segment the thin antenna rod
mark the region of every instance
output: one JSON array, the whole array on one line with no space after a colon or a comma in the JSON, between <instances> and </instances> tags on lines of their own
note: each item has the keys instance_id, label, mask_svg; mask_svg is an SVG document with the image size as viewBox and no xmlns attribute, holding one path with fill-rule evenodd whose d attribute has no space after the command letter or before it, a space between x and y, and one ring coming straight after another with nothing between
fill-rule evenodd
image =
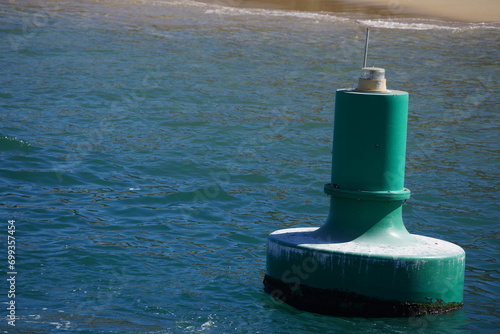
<instances>
[{"instance_id":1,"label":"thin antenna rod","mask_svg":"<svg viewBox=\"0 0 500 334\"><path fill-rule=\"evenodd\" d=\"M368 45L369 43L369 33L370 31L368 27L366 30L365 48L364 53L363 69L364 67L365 69L367 62Z\"/></svg>"}]
</instances>

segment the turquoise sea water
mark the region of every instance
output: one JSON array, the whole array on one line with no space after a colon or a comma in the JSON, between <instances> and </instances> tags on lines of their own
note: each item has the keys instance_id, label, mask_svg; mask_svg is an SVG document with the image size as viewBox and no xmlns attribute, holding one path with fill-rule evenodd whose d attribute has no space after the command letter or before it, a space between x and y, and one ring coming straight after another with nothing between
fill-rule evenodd
<instances>
[{"instance_id":1,"label":"turquoise sea water","mask_svg":"<svg viewBox=\"0 0 500 334\"><path fill-rule=\"evenodd\" d=\"M498 263L499 161L498 94L499 26L416 20L230 8L221 1L213 5L187 1L37 2L10 1L0 3L0 171L1 243L0 328L6 333L402 333L492 333L499 329L499 267ZM404 319L337 318L302 312L273 301L262 291L267 234L280 228L323 225L330 204L322 189L330 175L335 89L355 87L362 61L365 26L372 26L369 64L386 68L389 87L410 92L406 184L413 195L404 208L404 221L410 232L452 241L467 250L464 309L447 315ZM7 241L9 220L14 220L16 244L16 327L8 325Z\"/></svg>"}]
</instances>

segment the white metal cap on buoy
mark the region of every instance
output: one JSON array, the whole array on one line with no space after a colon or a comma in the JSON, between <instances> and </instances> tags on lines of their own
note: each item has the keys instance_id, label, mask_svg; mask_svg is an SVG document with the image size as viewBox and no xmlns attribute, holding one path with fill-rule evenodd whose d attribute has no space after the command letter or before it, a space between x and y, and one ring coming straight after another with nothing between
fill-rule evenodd
<instances>
[{"instance_id":1,"label":"white metal cap on buoy","mask_svg":"<svg viewBox=\"0 0 500 334\"><path fill-rule=\"evenodd\" d=\"M367 27L366 34L365 45L363 66L361 75L359 79L358 86L355 91L370 92L387 92L386 82L385 75L385 69L381 68L373 67L366 67L367 59L369 39L369 33L370 31Z\"/></svg>"},{"instance_id":2,"label":"white metal cap on buoy","mask_svg":"<svg viewBox=\"0 0 500 334\"><path fill-rule=\"evenodd\" d=\"M387 92L386 82L385 75L385 69L381 68L373 67L364 67L360 76L358 84L357 91L378 92Z\"/></svg>"}]
</instances>

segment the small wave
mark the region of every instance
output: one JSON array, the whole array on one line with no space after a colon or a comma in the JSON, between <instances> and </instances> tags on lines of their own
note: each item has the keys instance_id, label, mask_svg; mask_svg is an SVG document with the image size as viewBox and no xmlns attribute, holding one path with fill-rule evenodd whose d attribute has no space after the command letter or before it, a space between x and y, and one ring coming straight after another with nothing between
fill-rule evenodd
<instances>
[{"instance_id":1,"label":"small wave","mask_svg":"<svg viewBox=\"0 0 500 334\"><path fill-rule=\"evenodd\" d=\"M307 12L288 10L253 8L241 8L221 5L219 4L204 4L210 8L205 10L206 14L226 15L235 16L252 16L275 17L304 19L327 22L351 22L360 23L371 27L391 29L414 30L459 30L482 29L500 29L500 23L472 23L454 22L416 18L410 19L391 19L379 17L377 18L369 18L365 15L367 18L360 19L359 13L350 15L346 13L314 12Z\"/></svg>"},{"instance_id":2,"label":"small wave","mask_svg":"<svg viewBox=\"0 0 500 334\"><path fill-rule=\"evenodd\" d=\"M427 20L415 20L408 21L389 19L379 19L373 20L367 19L369 20L357 20L356 22L372 27L392 29L413 30L458 30L481 29L499 29L499 27L494 24L478 23L457 23L441 21Z\"/></svg>"},{"instance_id":3,"label":"small wave","mask_svg":"<svg viewBox=\"0 0 500 334\"><path fill-rule=\"evenodd\" d=\"M0 136L0 150L7 150L26 149L32 146L29 142L16 138L18 137L6 136Z\"/></svg>"},{"instance_id":4,"label":"small wave","mask_svg":"<svg viewBox=\"0 0 500 334\"><path fill-rule=\"evenodd\" d=\"M349 21L349 19L337 16L324 12L316 12L318 13L310 12L293 11L283 10L273 10L253 8L241 8L221 6L214 6L214 8L208 9L204 12L207 14L229 15L238 16L249 15L256 16L279 17L285 18L288 17L292 17L302 19L306 19L326 21Z\"/></svg>"},{"instance_id":5,"label":"small wave","mask_svg":"<svg viewBox=\"0 0 500 334\"><path fill-rule=\"evenodd\" d=\"M340 12L311 12L294 10L276 9L252 8L244 8L230 5L239 1L220 1L208 2L196 0L127 0L130 1L148 4L189 7L195 7L201 9L205 14L214 15L241 16L256 16L278 18L292 18L308 20L312 20L320 22L352 22L378 28L408 30L454 30L458 31L462 30L485 29L500 29L500 22L484 23L471 23L442 21L434 19L404 18L385 18L381 16L374 17L367 14Z\"/></svg>"}]
</instances>

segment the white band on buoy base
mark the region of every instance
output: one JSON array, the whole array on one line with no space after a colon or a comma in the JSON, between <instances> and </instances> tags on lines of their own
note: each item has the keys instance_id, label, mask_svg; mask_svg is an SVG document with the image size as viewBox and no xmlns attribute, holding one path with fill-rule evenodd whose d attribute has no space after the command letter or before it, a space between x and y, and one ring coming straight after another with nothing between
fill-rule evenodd
<instances>
[{"instance_id":1,"label":"white band on buoy base","mask_svg":"<svg viewBox=\"0 0 500 334\"><path fill-rule=\"evenodd\" d=\"M356 89L357 91L376 92L387 92L386 82L385 75L385 69L381 68L371 67L362 68L362 72L358 82L358 86Z\"/></svg>"}]
</instances>

